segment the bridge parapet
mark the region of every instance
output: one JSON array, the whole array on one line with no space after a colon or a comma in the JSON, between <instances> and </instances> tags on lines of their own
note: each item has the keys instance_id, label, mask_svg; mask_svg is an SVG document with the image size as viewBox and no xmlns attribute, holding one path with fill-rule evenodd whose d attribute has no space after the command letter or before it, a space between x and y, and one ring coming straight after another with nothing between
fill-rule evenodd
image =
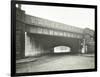
<instances>
[{"instance_id":1,"label":"bridge parapet","mask_svg":"<svg viewBox=\"0 0 100 77\"><path fill-rule=\"evenodd\" d=\"M28 15L25 15L25 22L28 24L42 27L51 28L59 30L67 31L72 32L83 34L83 29L72 26L61 23L53 21L50 20L37 17Z\"/></svg>"}]
</instances>

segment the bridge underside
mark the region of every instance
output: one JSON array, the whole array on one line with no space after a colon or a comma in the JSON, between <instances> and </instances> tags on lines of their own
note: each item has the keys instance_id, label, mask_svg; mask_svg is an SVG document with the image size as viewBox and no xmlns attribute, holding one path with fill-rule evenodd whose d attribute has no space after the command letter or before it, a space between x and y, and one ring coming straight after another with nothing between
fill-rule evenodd
<instances>
[{"instance_id":1,"label":"bridge underside","mask_svg":"<svg viewBox=\"0 0 100 77\"><path fill-rule=\"evenodd\" d=\"M57 46L67 46L71 48L71 52L70 53L76 54L74 53L79 53L80 45L80 40L78 39L72 38L62 37L56 36L44 35L40 34L26 33L25 36L25 56L35 56L47 54L54 53L53 48Z\"/></svg>"}]
</instances>

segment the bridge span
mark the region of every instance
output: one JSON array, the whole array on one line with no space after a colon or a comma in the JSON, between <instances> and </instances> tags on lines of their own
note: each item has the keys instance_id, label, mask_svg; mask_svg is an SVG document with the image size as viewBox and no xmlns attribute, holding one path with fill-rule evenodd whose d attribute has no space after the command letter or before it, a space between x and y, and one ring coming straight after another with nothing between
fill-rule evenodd
<instances>
[{"instance_id":1,"label":"bridge span","mask_svg":"<svg viewBox=\"0 0 100 77\"><path fill-rule=\"evenodd\" d=\"M84 37L84 29L83 29L76 27L72 26L57 22L41 18L25 14L25 11L20 9L21 8L16 8L16 57L17 59L24 58L26 56L35 56L47 54L52 53L54 53L52 49L57 46L61 46L61 45L65 46L69 46L71 48L71 52L69 53L76 54L74 53L79 53L80 51L82 41ZM93 36L93 31L91 31L92 33L92 35L89 34L89 36L93 37L94 35Z\"/></svg>"}]
</instances>

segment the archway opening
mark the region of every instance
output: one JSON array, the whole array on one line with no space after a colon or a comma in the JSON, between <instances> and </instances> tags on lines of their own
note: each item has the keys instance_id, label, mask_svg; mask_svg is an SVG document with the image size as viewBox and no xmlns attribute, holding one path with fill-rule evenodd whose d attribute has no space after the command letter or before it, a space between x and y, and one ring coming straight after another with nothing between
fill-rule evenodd
<instances>
[{"instance_id":1,"label":"archway opening","mask_svg":"<svg viewBox=\"0 0 100 77\"><path fill-rule=\"evenodd\" d=\"M71 52L71 48L68 46L57 46L55 47L54 48L54 53L70 53Z\"/></svg>"}]
</instances>

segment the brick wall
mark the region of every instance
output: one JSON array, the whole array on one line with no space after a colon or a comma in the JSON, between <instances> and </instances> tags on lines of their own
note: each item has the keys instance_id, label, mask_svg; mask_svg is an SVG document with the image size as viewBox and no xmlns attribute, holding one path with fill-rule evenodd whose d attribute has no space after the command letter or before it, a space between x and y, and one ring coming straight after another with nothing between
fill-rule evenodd
<instances>
[{"instance_id":1,"label":"brick wall","mask_svg":"<svg viewBox=\"0 0 100 77\"><path fill-rule=\"evenodd\" d=\"M25 45L25 41L24 30L25 24L23 23L24 19L24 14L25 16L24 11L20 10L21 9L16 8L16 59L24 58L25 52L24 54L25 48L24 49Z\"/></svg>"}]
</instances>

